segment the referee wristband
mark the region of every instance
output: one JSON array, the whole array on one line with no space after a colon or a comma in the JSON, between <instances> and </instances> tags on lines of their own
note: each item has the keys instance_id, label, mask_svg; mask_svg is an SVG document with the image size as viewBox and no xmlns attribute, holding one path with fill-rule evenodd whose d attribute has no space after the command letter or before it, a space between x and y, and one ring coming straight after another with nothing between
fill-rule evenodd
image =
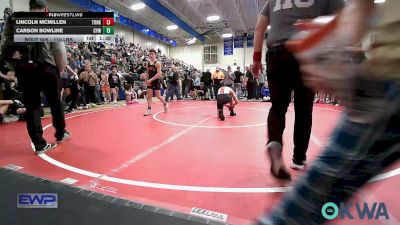
<instances>
[{"instance_id":1,"label":"referee wristband","mask_svg":"<svg viewBox=\"0 0 400 225\"><path fill-rule=\"evenodd\" d=\"M254 52L253 57L253 62L261 62L261 58L262 58L261 52Z\"/></svg>"}]
</instances>

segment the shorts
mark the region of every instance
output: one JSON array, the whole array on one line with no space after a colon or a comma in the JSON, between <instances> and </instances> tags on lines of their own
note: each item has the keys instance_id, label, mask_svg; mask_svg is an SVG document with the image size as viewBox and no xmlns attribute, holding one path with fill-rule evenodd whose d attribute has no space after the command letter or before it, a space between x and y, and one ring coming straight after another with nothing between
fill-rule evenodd
<instances>
[{"instance_id":1,"label":"shorts","mask_svg":"<svg viewBox=\"0 0 400 225\"><path fill-rule=\"evenodd\" d=\"M110 84L110 88L119 88L119 86L114 84Z\"/></svg>"},{"instance_id":2,"label":"shorts","mask_svg":"<svg viewBox=\"0 0 400 225\"><path fill-rule=\"evenodd\" d=\"M223 105L228 104L226 103L231 103L232 101L232 97L228 94L219 94L216 96L217 104L217 108L219 109L223 109Z\"/></svg>"},{"instance_id":3,"label":"shorts","mask_svg":"<svg viewBox=\"0 0 400 225\"><path fill-rule=\"evenodd\" d=\"M147 89L157 90L161 90L161 84L160 79L155 79L157 80L152 81L151 84L147 86Z\"/></svg>"},{"instance_id":4,"label":"shorts","mask_svg":"<svg viewBox=\"0 0 400 225\"><path fill-rule=\"evenodd\" d=\"M101 88L102 93L110 93L110 86L108 85L102 85Z\"/></svg>"}]
</instances>

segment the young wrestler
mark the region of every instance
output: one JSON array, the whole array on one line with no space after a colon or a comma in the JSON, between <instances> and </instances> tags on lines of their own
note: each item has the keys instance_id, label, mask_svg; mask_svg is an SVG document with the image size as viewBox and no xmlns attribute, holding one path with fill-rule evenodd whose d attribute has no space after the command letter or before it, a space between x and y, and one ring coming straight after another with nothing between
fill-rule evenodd
<instances>
[{"instance_id":1,"label":"young wrestler","mask_svg":"<svg viewBox=\"0 0 400 225\"><path fill-rule=\"evenodd\" d=\"M168 107L167 103L160 93L161 86L161 82L160 79L162 75L161 70L161 63L156 60L157 53L154 49L150 49L148 54L149 58L149 62L147 63L146 68L147 73L145 75L146 82L147 86L148 104L148 108L146 113L144 113L144 116L148 116L152 114L151 109L152 103L153 91L158 99L164 104L164 112L167 113L168 111Z\"/></svg>"},{"instance_id":2,"label":"young wrestler","mask_svg":"<svg viewBox=\"0 0 400 225\"><path fill-rule=\"evenodd\" d=\"M101 79L100 83L101 87L102 95L104 99L105 103L107 103L111 102L110 87L109 81L108 79L109 75L108 75L106 70L104 68L101 72Z\"/></svg>"},{"instance_id":3,"label":"young wrestler","mask_svg":"<svg viewBox=\"0 0 400 225\"><path fill-rule=\"evenodd\" d=\"M230 116L234 116L237 114L234 112L234 108L239 102L239 101L235 93L230 87L224 86L220 88L219 88L216 96L218 113L219 119L223 121L225 120L225 117L223 113L223 107L224 105L229 103L229 105L225 105L229 108L230 112Z\"/></svg>"}]
</instances>

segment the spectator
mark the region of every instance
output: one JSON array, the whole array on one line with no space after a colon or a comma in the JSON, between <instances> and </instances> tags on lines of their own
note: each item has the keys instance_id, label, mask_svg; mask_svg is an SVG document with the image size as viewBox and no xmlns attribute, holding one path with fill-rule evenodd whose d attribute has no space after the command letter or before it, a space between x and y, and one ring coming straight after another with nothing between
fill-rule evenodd
<instances>
[{"instance_id":1,"label":"spectator","mask_svg":"<svg viewBox=\"0 0 400 225\"><path fill-rule=\"evenodd\" d=\"M217 67L216 70L212 76L212 77L214 84L214 93L217 93L219 89L222 85L222 83L224 79L224 77L225 77L223 72L221 71L219 67Z\"/></svg>"},{"instance_id":2,"label":"spectator","mask_svg":"<svg viewBox=\"0 0 400 225\"><path fill-rule=\"evenodd\" d=\"M249 100L254 100L255 96L256 89L257 85L253 75L251 71L251 65L250 67L246 67L246 71L245 86L247 90L248 95L247 98Z\"/></svg>"},{"instance_id":3,"label":"spectator","mask_svg":"<svg viewBox=\"0 0 400 225\"><path fill-rule=\"evenodd\" d=\"M0 124L5 124L6 122L4 118L7 112L10 111L11 114L17 115L19 116L19 120L23 120L23 117L26 111L26 109L24 105L18 100L0 100Z\"/></svg>"},{"instance_id":4,"label":"spectator","mask_svg":"<svg viewBox=\"0 0 400 225\"><path fill-rule=\"evenodd\" d=\"M93 103L90 105L93 107L97 104L95 94L96 89L96 85L99 81L99 79L95 72L93 71L91 66L90 65L90 64L85 66L85 71L80 74L80 79L83 80L87 88L87 93L89 97L89 103Z\"/></svg>"},{"instance_id":5,"label":"spectator","mask_svg":"<svg viewBox=\"0 0 400 225\"><path fill-rule=\"evenodd\" d=\"M181 96L179 88L179 75L176 67L174 66L172 66L172 71L168 73L167 84L168 88L166 96L166 101L172 100L174 93L177 97L177 100L181 100Z\"/></svg>"},{"instance_id":6,"label":"spectator","mask_svg":"<svg viewBox=\"0 0 400 225\"><path fill-rule=\"evenodd\" d=\"M111 67L112 72L109 76L109 83L113 100L114 104L114 106L117 106L117 102L118 98L119 88L121 85L121 84L120 78L117 73L118 71L116 66L115 65Z\"/></svg>"},{"instance_id":7,"label":"spectator","mask_svg":"<svg viewBox=\"0 0 400 225\"><path fill-rule=\"evenodd\" d=\"M200 90L200 86L201 82L200 75L199 73L195 72L193 76L194 76L193 87L194 91L193 93L194 93L192 97L195 99L197 99L197 91Z\"/></svg>"},{"instance_id":8,"label":"spectator","mask_svg":"<svg viewBox=\"0 0 400 225\"><path fill-rule=\"evenodd\" d=\"M231 66L228 66L227 69L226 73L224 77L224 86L228 86L227 87L233 88L234 80L235 80L235 76L232 71Z\"/></svg>"},{"instance_id":9,"label":"spectator","mask_svg":"<svg viewBox=\"0 0 400 225\"><path fill-rule=\"evenodd\" d=\"M261 90L264 86L267 78L266 79L267 74L266 76L266 71L263 66L260 71L260 74L257 80L258 80L257 82L258 84L256 92L256 98L259 99L264 97L261 94Z\"/></svg>"},{"instance_id":10,"label":"spectator","mask_svg":"<svg viewBox=\"0 0 400 225\"><path fill-rule=\"evenodd\" d=\"M111 101L110 89L110 85L108 77L107 71L103 69L102 71L101 69L101 77L100 84L103 98L105 102L106 103L110 103Z\"/></svg>"},{"instance_id":11,"label":"spectator","mask_svg":"<svg viewBox=\"0 0 400 225\"><path fill-rule=\"evenodd\" d=\"M206 99L213 99L214 97L214 92L212 84L213 83L212 78L212 74L210 73L210 69L207 69L205 73L203 73L203 75L200 81L204 83L204 85L208 91L206 94Z\"/></svg>"},{"instance_id":12,"label":"spectator","mask_svg":"<svg viewBox=\"0 0 400 225\"><path fill-rule=\"evenodd\" d=\"M189 71L185 70L182 83L182 95L184 98L188 98L189 89L191 84L190 80L191 82Z\"/></svg>"},{"instance_id":13,"label":"spectator","mask_svg":"<svg viewBox=\"0 0 400 225\"><path fill-rule=\"evenodd\" d=\"M237 69L234 73L235 78L234 81L234 90L238 98L240 99L242 95L242 88L244 77L243 73L240 71L240 67L237 67Z\"/></svg>"},{"instance_id":14,"label":"spectator","mask_svg":"<svg viewBox=\"0 0 400 225\"><path fill-rule=\"evenodd\" d=\"M270 99L270 94L269 90L268 83L269 82L265 81L262 88L261 89L261 96L263 101L269 101Z\"/></svg>"},{"instance_id":15,"label":"spectator","mask_svg":"<svg viewBox=\"0 0 400 225\"><path fill-rule=\"evenodd\" d=\"M137 98L137 94L133 89L132 85L131 84L127 84L125 89L126 101L126 105L128 106L132 105L136 103L138 103Z\"/></svg>"},{"instance_id":16,"label":"spectator","mask_svg":"<svg viewBox=\"0 0 400 225\"><path fill-rule=\"evenodd\" d=\"M70 88L70 94L66 96L66 98L65 100L68 107L66 111L68 113L72 112L72 111L75 107L79 97L79 89L78 82L79 78L76 72L74 71L78 71L76 69L74 70L71 68L69 64L66 67L67 72L66 72L68 80L69 80Z\"/></svg>"}]
</instances>

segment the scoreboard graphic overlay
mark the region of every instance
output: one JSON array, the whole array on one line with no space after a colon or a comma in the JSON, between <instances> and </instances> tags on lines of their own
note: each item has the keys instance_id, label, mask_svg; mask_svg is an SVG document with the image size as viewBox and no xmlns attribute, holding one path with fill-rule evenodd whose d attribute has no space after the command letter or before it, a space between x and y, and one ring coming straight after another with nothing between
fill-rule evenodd
<instances>
[{"instance_id":1,"label":"scoreboard graphic overlay","mask_svg":"<svg viewBox=\"0 0 400 225\"><path fill-rule=\"evenodd\" d=\"M14 12L14 42L114 42L114 16L113 12Z\"/></svg>"}]
</instances>

